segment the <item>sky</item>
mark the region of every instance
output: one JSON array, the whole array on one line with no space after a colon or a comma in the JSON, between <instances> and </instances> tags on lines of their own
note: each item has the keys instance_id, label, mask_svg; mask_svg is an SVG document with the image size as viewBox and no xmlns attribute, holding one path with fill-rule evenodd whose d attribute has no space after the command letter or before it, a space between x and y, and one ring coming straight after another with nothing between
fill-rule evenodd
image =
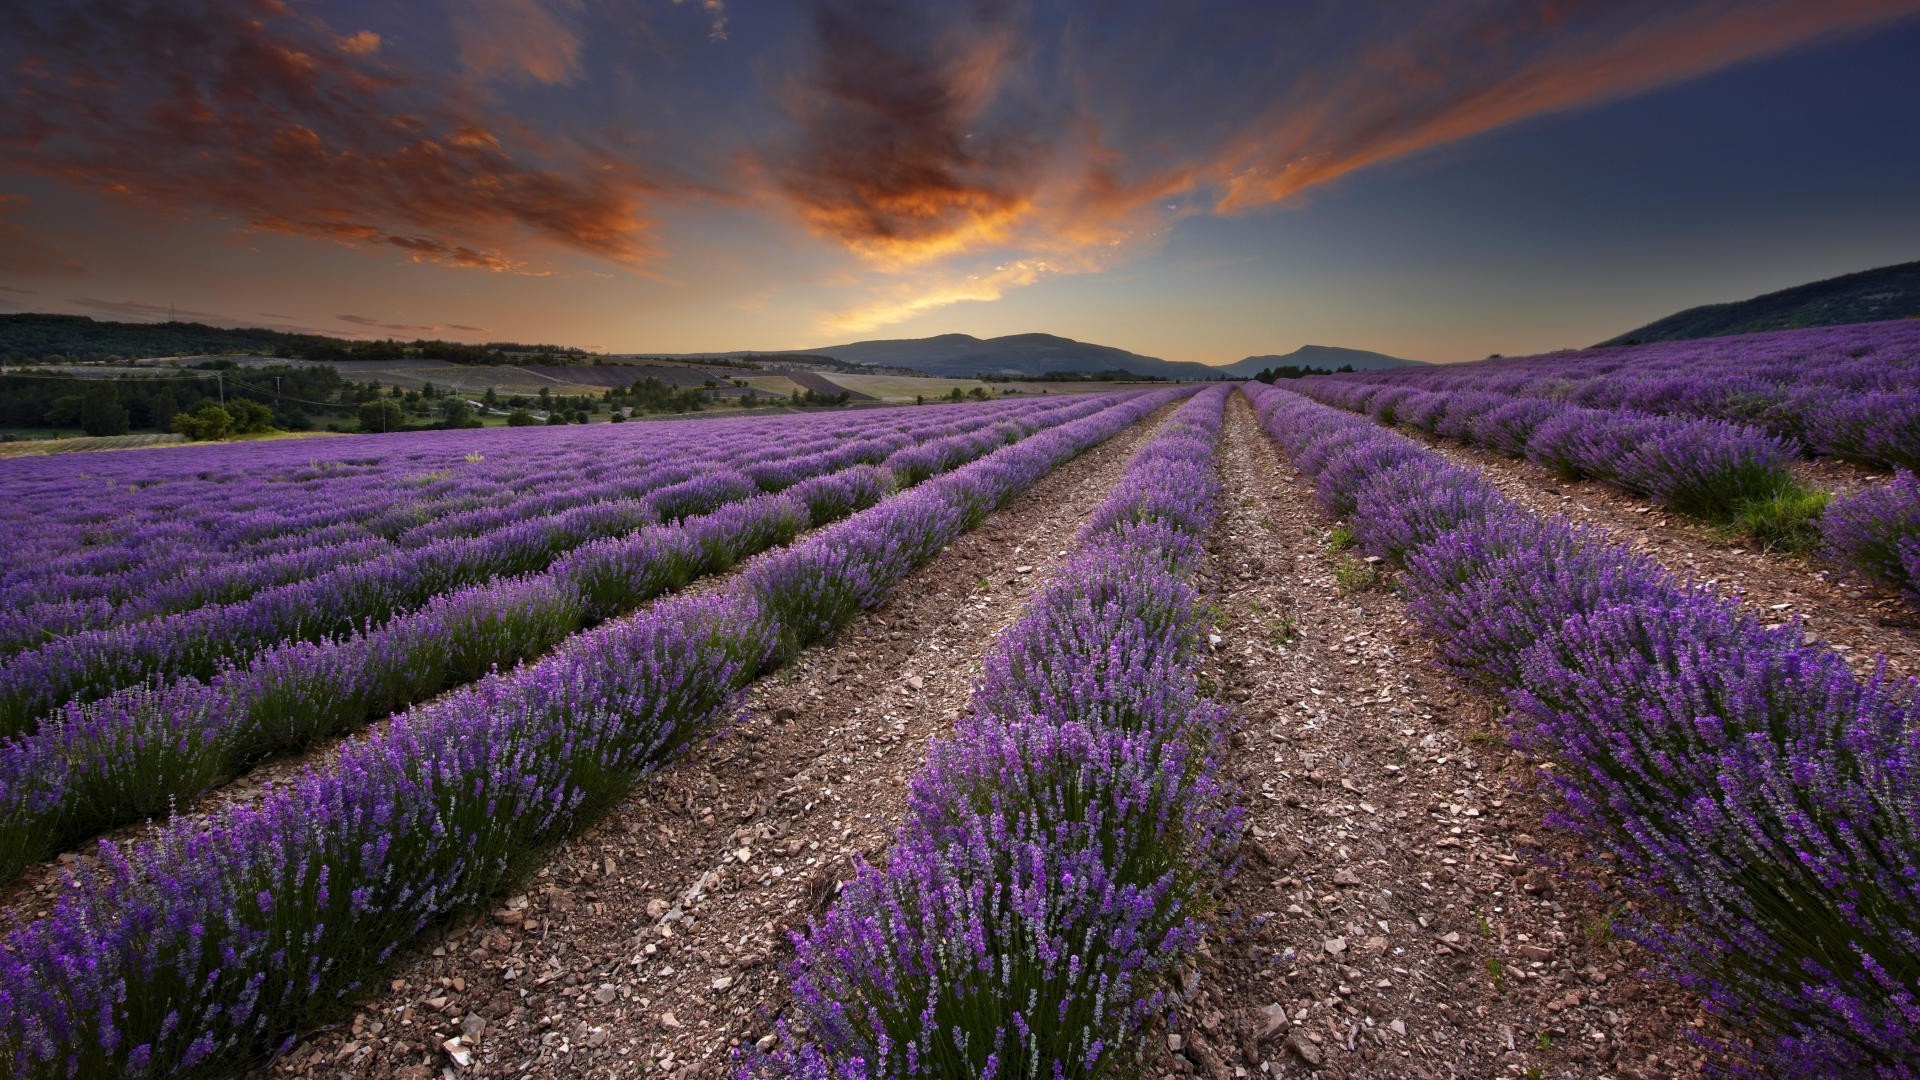
<instances>
[{"instance_id":1,"label":"sky","mask_svg":"<svg viewBox=\"0 0 1920 1080\"><path fill-rule=\"evenodd\" d=\"M1920 256L1920 0L1449 0L1448 4L1302 0L455 0L45 0L0 9L0 309L265 326L346 336L549 342L625 353L797 349L864 339L1050 332L1170 359L1222 363L1314 342L1441 362L1586 345L1677 310Z\"/></svg>"}]
</instances>

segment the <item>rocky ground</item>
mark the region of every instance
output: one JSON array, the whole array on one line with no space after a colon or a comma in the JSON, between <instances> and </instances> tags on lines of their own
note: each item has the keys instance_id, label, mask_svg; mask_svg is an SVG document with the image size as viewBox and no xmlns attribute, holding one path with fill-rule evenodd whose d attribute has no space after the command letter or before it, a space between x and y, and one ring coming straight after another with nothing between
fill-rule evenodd
<instances>
[{"instance_id":1,"label":"rocky ground","mask_svg":"<svg viewBox=\"0 0 1920 1080\"><path fill-rule=\"evenodd\" d=\"M1210 546L1217 625L1208 676L1240 714L1234 766L1243 779L1250 829L1240 867L1228 890L1226 925L1190 977L1178 1015L1153 1048L1149 1074L1227 1076L1319 1074L1328 1077L1640 1077L1693 1075L1702 1065L1686 1031L1703 1022L1694 1001L1638 974L1646 958L1610 933L1610 902L1600 881L1559 872L1580 857L1567 838L1543 829L1546 800L1533 788L1530 764L1509 751L1499 730L1499 702L1447 680L1374 563L1327 548L1332 520L1313 503L1310 486L1276 457L1241 397L1231 402L1221 459L1227 499Z\"/></svg>"},{"instance_id":2,"label":"rocky ground","mask_svg":"<svg viewBox=\"0 0 1920 1080\"><path fill-rule=\"evenodd\" d=\"M385 986L336 1027L309 1033L264 1071L277 1075L364 1077L722 1075L733 1049L764 1032L783 1001L789 932L826 908L857 857L882 853L903 813L906 780L922 763L927 738L945 731L971 692L983 653L1072 546L1076 533L1165 411L1059 469L952 546L882 606L751 691L745 712L728 732L665 768L604 820L557 851L518 896L439 935L395 968Z\"/></svg>"},{"instance_id":3,"label":"rocky ground","mask_svg":"<svg viewBox=\"0 0 1920 1080\"><path fill-rule=\"evenodd\" d=\"M1810 555L1764 552L1753 541L1683 515L1669 513L1645 500L1596 481L1568 482L1530 462L1441 440L1421 440L1458 463L1478 469L1511 498L1538 513L1560 515L1604 529L1671 570L1711 584L1724 595L1740 598L1772 622L1800 617L1807 633L1834 645L1862 675L1870 673L1883 656L1889 674L1903 677L1920 675L1920 615L1887 591L1852 582L1836 567ZM1835 461L1808 464L1808 480L1833 490L1860 482L1860 471Z\"/></svg>"}]
</instances>

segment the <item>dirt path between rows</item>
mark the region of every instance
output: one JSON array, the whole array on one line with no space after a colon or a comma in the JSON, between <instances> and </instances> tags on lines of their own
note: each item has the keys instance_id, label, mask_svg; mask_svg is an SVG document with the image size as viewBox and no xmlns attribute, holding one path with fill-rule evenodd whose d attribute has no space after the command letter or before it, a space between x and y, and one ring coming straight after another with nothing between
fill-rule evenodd
<instances>
[{"instance_id":1,"label":"dirt path between rows","mask_svg":"<svg viewBox=\"0 0 1920 1080\"><path fill-rule=\"evenodd\" d=\"M1839 649L1859 674L1871 674L1879 657L1886 657L1888 674L1902 677L1920 675L1920 616L1886 591L1853 583L1829 565L1809 557L1765 553L1745 538L1730 537L1695 519L1672 513L1596 480L1566 482L1540 466L1493 452L1429 437L1419 441L1458 464L1477 469L1510 498L1539 514L1560 516L1604 529L1642 554L1673 571L1711 585L1722 595L1741 599L1770 623L1799 616L1807 632Z\"/></svg>"},{"instance_id":2,"label":"dirt path between rows","mask_svg":"<svg viewBox=\"0 0 1920 1080\"><path fill-rule=\"evenodd\" d=\"M1608 932L1606 895L1546 868L1579 858L1569 840L1542 827L1546 803L1529 787L1530 770L1498 733L1498 702L1455 686L1433 664L1430 649L1397 598L1379 584L1352 587L1367 564L1325 547L1331 521L1312 501L1310 486L1279 460L1238 394L1230 403L1222 447L1223 514L1209 545L1216 635L1206 677L1233 704L1241 720L1232 765L1244 784L1250 831L1227 899L1229 928L1210 940L1172 1025L1149 1062L1153 1074L1230 1077L1317 1074L1324 1077L1647 1077L1697 1074L1699 1055L1683 1032L1700 1021L1696 1004L1667 986L1635 977L1644 957Z\"/></svg>"},{"instance_id":3,"label":"dirt path between rows","mask_svg":"<svg viewBox=\"0 0 1920 1080\"><path fill-rule=\"evenodd\" d=\"M884 605L751 690L747 710L729 732L665 768L604 820L560 849L518 897L427 942L393 972L386 986L334 1029L308 1035L270 1070L276 1075L376 1077L723 1076L732 1048L763 1034L784 999L789 932L825 910L856 856L878 857L903 816L907 778L922 764L927 738L945 732L973 689L982 655L1069 550L1080 527L1169 408L1063 466L946 550Z\"/></svg>"}]
</instances>

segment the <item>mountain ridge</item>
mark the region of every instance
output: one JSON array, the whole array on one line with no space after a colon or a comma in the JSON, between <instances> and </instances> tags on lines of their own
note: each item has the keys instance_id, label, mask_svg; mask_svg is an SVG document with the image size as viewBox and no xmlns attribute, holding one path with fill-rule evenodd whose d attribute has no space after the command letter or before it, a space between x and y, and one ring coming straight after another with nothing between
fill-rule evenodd
<instances>
[{"instance_id":1,"label":"mountain ridge","mask_svg":"<svg viewBox=\"0 0 1920 1080\"><path fill-rule=\"evenodd\" d=\"M1288 354L1263 354L1222 365L1167 360L1113 347L1045 333L1033 332L984 339L958 332L921 338L867 340L791 351L677 354L673 358L824 356L845 363L906 368L941 377L1015 376L1020 377L1111 372L1169 379L1249 378L1267 368L1291 365L1333 370L1346 364L1364 371L1422 364L1380 353L1331 346L1305 345Z\"/></svg>"},{"instance_id":2,"label":"mountain ridge","mask_svg":"<svg viewBox=\"0 0 1920 1080\"><path fill-rule=\"evenodd\" d=\"M1702 305L1678 311L1598 344L1603 347L1877 321L1920 316L1920 260L1864 270L1770 292L1738 301Z\"/></svg>"}]
</instances>

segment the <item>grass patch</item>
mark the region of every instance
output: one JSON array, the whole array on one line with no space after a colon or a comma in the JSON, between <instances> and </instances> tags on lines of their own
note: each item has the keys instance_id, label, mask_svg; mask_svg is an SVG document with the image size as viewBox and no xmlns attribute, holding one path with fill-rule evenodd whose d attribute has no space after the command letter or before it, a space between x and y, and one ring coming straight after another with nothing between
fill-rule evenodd
<instances>
[{"instance_id":1,"label":"grass patch","mask_svg":"<svg viewBox=\"0 0 1920 1080\"><path fill-rule=\"evenodd\" d=\"M1377 565L1353 560L1345 560L1335 567L1335 575L1340 591L1344 594L1350 594L1368 590L1381 582L1383 576Z\"/></svg>"},{"instance_id":2,"label":"grass patch","mask_svg":"<svg viewBox=\"0 0 1920 1080\"><path fill-rule=\"evenodd\" d=\"M1819 519L1831 498L1831 493L1822 489L1812 488L1790 478L1765 495L1738 501L1734 504L1729 528L1752 538L1768 551L1802 552L1816 547L1821 541Z\"/></svg>"}]
</instances>

